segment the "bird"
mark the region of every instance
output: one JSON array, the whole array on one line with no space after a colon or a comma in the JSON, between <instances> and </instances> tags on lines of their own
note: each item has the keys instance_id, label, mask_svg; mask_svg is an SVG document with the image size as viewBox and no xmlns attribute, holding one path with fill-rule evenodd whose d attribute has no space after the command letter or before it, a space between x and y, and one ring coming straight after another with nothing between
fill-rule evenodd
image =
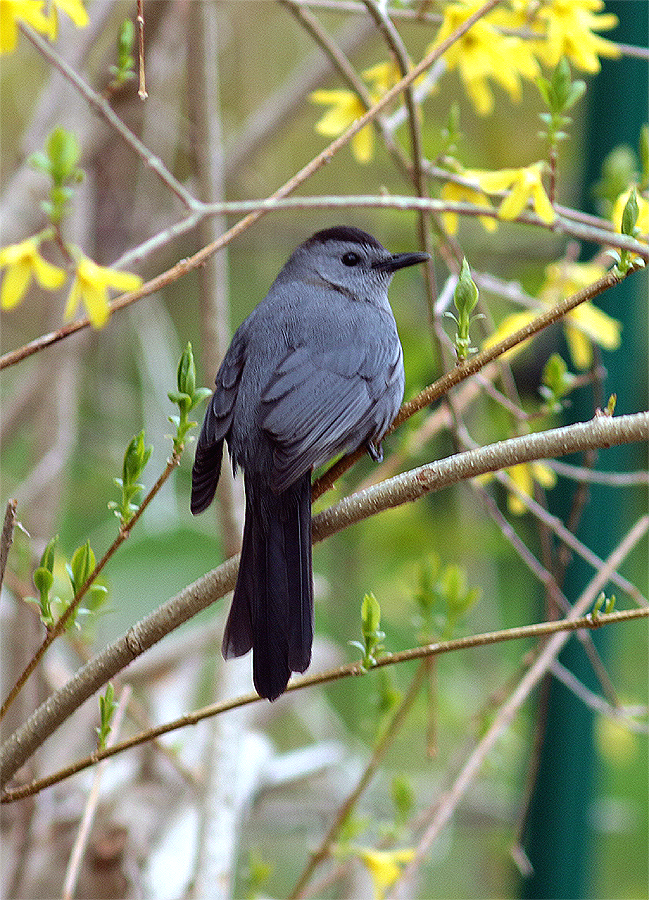
<instances>
[{"instance_id":1,"label":"bird","mask_svg":"<svg viewBox=\"0 0 649 900\"><path fill-rule=\"evenodd\" d=\"M357 227L340 225L316 232L294 250L266 295L236 331L218 372L197 443L192 472L191 512L198 515L212 503L220 474L225 439L234 473L244 471L245 515L239 570L221 647L225 660L253 651L253 683L259 696L273 701L284 692L292 672L305 672L311 661L314 626L311 522L311 477L313 469L337 456L364 447L375 462L382 459L381 441L400 408L404 392L403 354L394 316L388 300L388 287L396 270L428 260L426 252L391 253L375 238Z\"/></svg>"}]
</instances>

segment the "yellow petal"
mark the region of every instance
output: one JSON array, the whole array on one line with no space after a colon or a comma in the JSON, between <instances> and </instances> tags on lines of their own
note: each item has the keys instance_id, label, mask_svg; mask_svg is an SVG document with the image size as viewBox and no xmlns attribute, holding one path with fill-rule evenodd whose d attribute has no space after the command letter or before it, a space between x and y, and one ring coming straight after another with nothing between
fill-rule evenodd
<instances>
[{"instance_id":1,"label":"yellow petal","mask_svg":"<svg viewBox=\"0 0 649 900\"><path fill-rule=\"evenodd\" d=\"M509 194L503 200L498 210L499 217L506 220L514 220L522 213L526 206L529 198L529 193L524 183L519 179L514 184Z\"/></svg>"},{"instance_id":2,"label":"yellow petal","mask_svg":"<svg viewBox=\"0 0 649 900\"><path fill-rule=\"evenodd\" d=\"M494 105L494 98L488 86L485 78L472 78L464 81L466 90L469 97L479 115L486 116L492 112Z\"/></svg>"},{"instance_id":3,"label":"yellow petal","mask_svg":"<svg viewBox=\"0 0 649 900\"><path fill-rule=\"evenodd\" d=\"M564 333L572 361L575 367L582 371L588 369L592 365L593 357L591 340L578 329L570 326L566 323L564 327Z\"/></svg>"},{"instance_id":4,"label":"yellow petal","mask_svg":"<svg viewBox=\"0 0 649 900\"><path fill-rule=\"evenodd\" d=\"M0 294L0 305L2 309L9 310L13 308L19 304L23 298L30 284L32 272L31 267L26 261L20 261L8 267L3 279L2 288Z\"/></svg>"},{"instance_id":5,"label":"yellow petal","mask_svg":"<svg viewBox=\"0 0 649 900\"><path fill-rule=\"evenodd\" d=\"M534 184L532 191L532 196L534 209L541 220L547 224L551 224L556 219L556 214L553 208L542 184L540 180Z\"/></svg>"},{"instance_id":6,"label":"yellow petal","mask_svg":"<svg viewBox=\"0 0 649 900\"><path fill-rule=\"evenodd\" d=\"M122 292L129 292L137 290L142 286L143 280L140 276L136 274L108 268L105 268L104 271L106 279L106 283L111 287Z\"/></svg>"},{"instance_id":7,"label":"yellow petal","mask_svg":"<svg viewBox=\"0 0 649 900\"><path fill-rule=\"evenodd\" d=\"M567 317L574 323L594 341L607 350L615 350L619 348L620 344L621 323L604 312L589 302L585 302L570 312Z\"/></svg>"},{"instance_id":8,"label":"yellow petal","mask_svg":"<svg viewBox=\"0 0 649 900\"><path fill-rule=\"evenodd\" d=\"M99 329L105 326L110 316L110 310L107 293L106 289L91 285L85 285L82 291L82 296L92 327Z\"/></svg>"},{"instance_id":9,"label":"yellow petal","mask_svg":"<svg viewBox=\"0 0 649 900\"><path fill-rule=\"evenodd\" d=\"M37 253L33 260L33 271L37 280L41 286L49 290L56 290L62 286L66 278L66 271L50 263L44 259Z\"/></svg>"},{"instance_id":10,"label":"yellow petal","mask_svg":"<svg viewBox=\"0 0 649 900\"><path fill-rule=\"evenodd\" d=\"M530 464L533 477L536 482L546 489L551 489L556 485L557 479L555 471L545 463L541 462L532 462Z\"/></svg>"},{"instance_id":11,"label":"yellow petal","mask_svg":"<svg viewBox=\"0 0 649 900\"><path fill-rule=\"evenodd\" d=\"M78 277L75 277L70 290L64 313L65 319L70 319L75 314L81 300L81 288Z\"/></svg>"},{"instance_id":12,"label":"yellow petal","mask_svg":"<svg viewBox=\"0 0 649 900\"><path fill-rule=\"evenodd\" d=\"M528 324L536 317L537 313L532 310L525 310L507 316L501 323L499 327L483 342L483 349L487 349L494 346L506 337L514 333ZM519 351L528 343L528 338L509 350L500 358L508 359Z\"/></svg>"},{"instance_id":13,"label":"yellow petal","mask_svg":"<svg viewBox=\"0 0 649 900\"><path fill-rule=\"evenodd\" d=\"M467 170L464 175L471 180L475 180L482 189L488 193L493 193L503 191L510 187L517 177L519 170L515 169L503 169L495 171L475 170Z\"/></svg>"},{"instance_id":14,"label":"yellow petal","mask_svg":"<svg viewBox=\"0 0 649 900\"><path fill-rule=\"evenodd\" d=\"M77 28L81 28L86 27L89 23L89 18L87 13L81 0L54 0L54 6L67 15L73 22Z\"/></svg>"},{"instance_id":15,"label":"yellow petal","mask_svg":"<svg viewBox=\"0 0 649 900\"><path fill-rule=\"evenodd\" d=\"M373 156L373 128L370 124L362 128L351 140L351 149L356 161L362 164L366 164L370 162Z\"/></svg>"}]
</instances>

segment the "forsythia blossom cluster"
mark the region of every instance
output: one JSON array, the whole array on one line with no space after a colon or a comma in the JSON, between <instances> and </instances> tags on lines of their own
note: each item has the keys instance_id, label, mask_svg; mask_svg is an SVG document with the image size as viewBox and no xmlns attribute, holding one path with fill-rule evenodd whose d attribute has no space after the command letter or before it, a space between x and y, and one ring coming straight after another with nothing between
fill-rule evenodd
<instances>
[{"instance_id":1,"label":"forsythia blossom cluster","mask_svg":"<svg viewBox=\"0 0 649 900\"><path fill-rule=\"evenodd\" d=\"M62 286L66 278L66 271L41 257L39 246L41 238L37 236L0 249L0 269L5 270L0 296L0 304L3 310L10 310L20 303L34 279L46 290L55 291ZM143 284L140 276L97 265L87 257L80 255L76 262L73 281L68 297L65 312L67 318L73 316L81 302L85 305L92 327L102 328L108 320L110 313L107 289L112 288L122 291L134 291Z\"/></svg>"}]
</instances>

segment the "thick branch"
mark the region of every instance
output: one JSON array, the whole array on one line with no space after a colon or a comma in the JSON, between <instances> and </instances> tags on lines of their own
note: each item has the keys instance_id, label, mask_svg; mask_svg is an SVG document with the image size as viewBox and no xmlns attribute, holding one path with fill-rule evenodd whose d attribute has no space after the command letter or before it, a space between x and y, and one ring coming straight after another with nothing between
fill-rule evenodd
<instances>
[{"instance_id":1,"label":"thick branch","mask_svg":"<svg viewBox=\"0 0 649 900\"><path fill-rule=\"evenodd\" d=\"M507 440L431 463L392 478L349 497L313 518L314 541L319 541L367 517L472 477L523 462L649 439L649 412L615 418L602 416L587 422ZM216 569L196 581L142 620L78 671L70 681L40 706L0 749L0 775L4 784L40 745L90 696L112 677L164 636L234 588L239 557L232 557Z\"/></svg>"}]
</instances>

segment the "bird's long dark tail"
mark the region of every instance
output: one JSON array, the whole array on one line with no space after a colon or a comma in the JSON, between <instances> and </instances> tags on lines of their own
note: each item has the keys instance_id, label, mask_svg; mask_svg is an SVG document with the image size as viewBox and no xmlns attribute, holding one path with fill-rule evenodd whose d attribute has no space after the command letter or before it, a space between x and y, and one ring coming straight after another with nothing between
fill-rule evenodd
<instances>
[{"instance_id":1,"label":"bird's long dark tail","mask_svg":"<svg viewBox=\"0 0 649 900\"><path fill-rule=\"evenodd\" d=\"M313 634L313 595L311 549L311 479L308 471L290 488L277 495L265 486L261 487L250 479L246 483L246 512L240 566L232 604L224 633L222 649L225 658L240 656L253 649L253 677L255 688L260 696L273 700L283 693L292 672L304 672L310 663Z\"/></svg>"}]
</instances>

